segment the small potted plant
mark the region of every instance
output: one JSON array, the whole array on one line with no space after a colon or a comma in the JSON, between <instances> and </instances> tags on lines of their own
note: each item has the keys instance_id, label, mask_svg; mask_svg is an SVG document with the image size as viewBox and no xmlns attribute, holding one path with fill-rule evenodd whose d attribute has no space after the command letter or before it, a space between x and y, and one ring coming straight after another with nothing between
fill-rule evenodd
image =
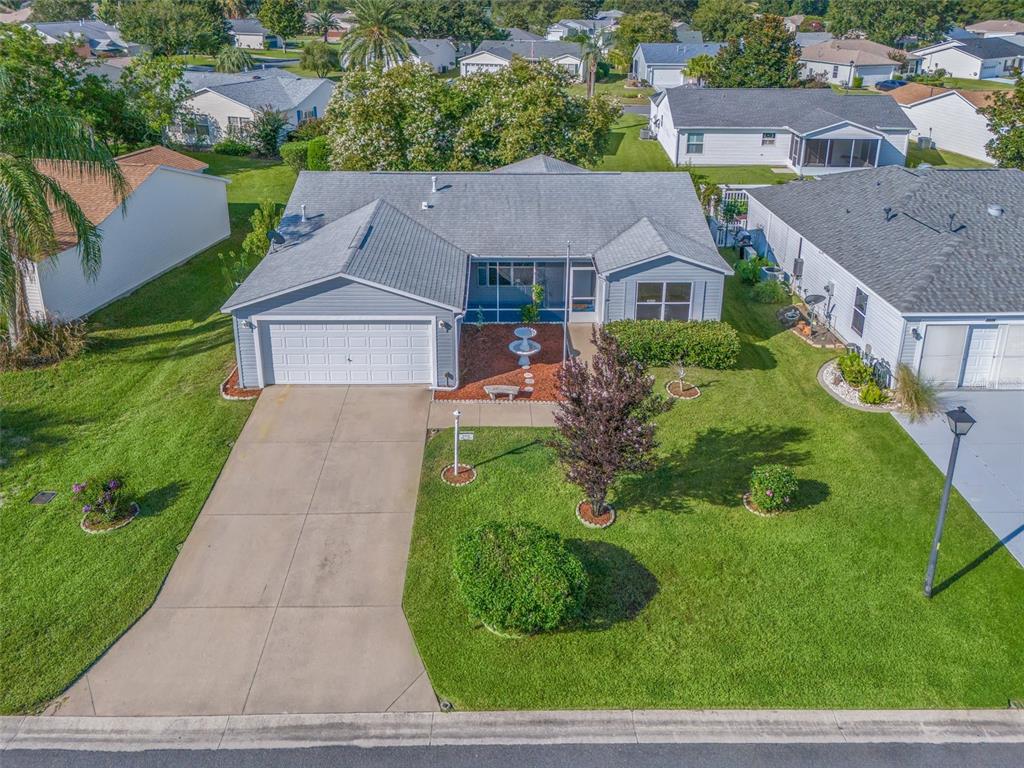
<instances>
[{"instance_id":1,"label":"small potted plant","mask_svg":"<svg viewBox=\"0 0 1024 768\"><path fill-rule=\"evenodd\" d=\"M116 475L107 474L95 476L85 482L72 484L73 495L81 502L82 519L80 525L88 533L104 533L123 527L132 521L139 512L138 504L127 501L127 487L122 477Z\"/></svg>"},{"instance_id":2,"label":"small potted plant","mask_svg":"<svg viewBox=\"0 0 1024 768\"><path fill-rule=\"evenodd\" d=\"M701 393L698 387L685 381L685 367L680 364L678 371L678 379L670 381L666 384L666 389L669 395L676 399L688 400L697 398Z\"/></svg>"},{"instance_id":3,"label":"small potted plant","mask_svg":"<svg viewBox=\"0 0 1024 768\"><path fill-rule=\"evenodd\" d=\"M790 468L780 464L769 464L755 467L752 472L750 480L750 489L743 497L744 506L750 511L758 515L767 516L778 514L793 504L798 488L798 481Z\"/></svg>"}]
</instances>

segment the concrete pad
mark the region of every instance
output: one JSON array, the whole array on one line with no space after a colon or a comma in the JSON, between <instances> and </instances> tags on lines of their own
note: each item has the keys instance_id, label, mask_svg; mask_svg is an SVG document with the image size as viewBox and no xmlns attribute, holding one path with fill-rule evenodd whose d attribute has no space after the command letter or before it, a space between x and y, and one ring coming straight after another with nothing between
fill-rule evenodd
<instances>
[{"instance_id":1,"label":"concrete pad","mask_svg":"<svg viewBox=\"0 0 1024 768\"><path fill-rule=\"evenodd\" d=\"M279 603L286 606L401 606L405 568L413 521L413 514L310 515L306 519Z\"/></svg>"},{"instance_id":2,"label":"concrete pad","mask_svg":"<svg viewBox=\"0 0 1024 768\"><path fill-rule=\"evenodd\" d=\"M388 387L352 387L349 392L333 437L334 442L366 441L370 442L385 441L424 441L431 394L426 388Z\"/></svg>"},{"instance_id":3,"label":"concrete pad","mask_svg":"<svg viewBox=\"0 0 1024 768\"><path fill-rule=\"evenodd\" d=\"M422 434L415 442L338 443L330 447L309 509L310 513L413 513L415 509L424 442Z\"/></svg>"},{"instance_id":4,"label":"concrete pad","mask_svg":"<svg viewBox=\"0 0 1024 768\"><path fill-rule=\"evenodd\" d=\"M217 748L227 723L227 716L215 717L153 717L128 719L107 717L30 717L25 719L18 734L8 746L12 749L82 750L95 751L137 751L167 749L211 750Z\"/></svg>"},{"instance_id":5,"label":"concrete pad","mask_svg":"<svg viewBox=\"0 0 1024 768\"><path fill-rule=\"evenodd\" d=\"M556 409L555 405L536 403L538 404L531 404L531 410L532 426L537 427L555 427L554 413Z\"/></svg>"},{"instance_id":6,"label":"concrete pad","mask_svg":"<svg viewBox=\"0 0 1024 768\"><path fill-rule=\"evenodd\" d=\"M461 427L472 427L480 425L481 403L470 403L447 401L432 401L428 421L428 429L445 429L454 427L453 411L457 410L461 413L460 422Z\"/></svg>"},{"instance_id":7,"label":"concrete pad","mask_svg":"<svg viewBox=\"0 0 1024 768\"><path fill-rule=\"evenodd\" d=\"M396 713L379 715L357 714L270 715L246 715L230 717L221 744L221 749L259 749L321 747L336 745L367 747L392 746L428 746L432 715Z\"/></svg>"},{"instance_id":8,"label":"concrete pad","mask_svg":"<svg viewBox=\"0 0 1024 768\"><path fill-rule=\"evenodd\" d=\"M21 716L0 716L0 751L2 751L9 742L16 736L25 717Z\"/></svg>"},{"instance_id":9,"label":"concrete pad","mask_svg":"<svg viewBox=\"0 0 1024 768\"><path fill-rule=\"evenodd\" d=\"M316 713L383 712L424 672L403 613L400 607L295 608L279 607L245 707L245 714L309 712Z\"/></svg>"},{"instance_id":10,"label":"concrete pad","mask_svg":"<svg viewBox=\"0 0 1024 768\"><path fill-rule=\"evenodd\" d=\"M328 443L305 444L291 443L268 443L248 442L235 445L203 509L202 515L300 515L306 513L329 447Z\"/></svg>"},{"instance_id":11,"label":"concrete pad","mask_svg":"<svg viewBox=\"0 0 1024 768\"><path fill-rule=\"evenodd\" d=\"M405 712L431 712L439 710L439 702L425 671L388 709L388 713Z\"/></svg>"},{"instance_id":12,"label":"concrete pad","mask_svg":"<svg viewBox=\"0 0 1024 768\"><path fill-rule=\"evenodd\" d=\"M637 742L644 743L807 743L843 742L843 737L830 710L808 711L790 710L737 711L729 710L685 711L663 710L647 711L634 711L634 723Z\"/></svg>"},{"instance_id":13,"label":"concrete pad","mask_svg":"<svg viewBox=\"0 0 1024 768\"><path fill-rule=\"evenodd\" d=\"M528 427L532 426L531 404L520 402L502 403L481 403L480 426L501 426Z\"/></svg>"},{"instance_id":14,"label":"concrete pad","mask_svg":"<svg viewBox=\"0 0 1024 768\"><path fill-rule=\"evenodd\" d=\"M543 712L461 712L435 717L431 738L431 745L458 744L551 744L574 743L635 743L631 711Z\"/></svg>"},{"instance_id":15,"label":"concrete pad","mask_svg":"<svg viewBox=\"0 0 1024 768\"><path fill-rule=\"evenodd\" d=\"M264 442L329 442L349 389L343 386L279 385L267 387L262 393L239 438L239 443Z\"/></svg>"},{"instance_id":16,"label":"concrete pad","mask_svg":"<svg viewBox=\"0 0 1024 768\"><path fill-rule=\"evenodd\" d=\"M277 604L303 524L303 517L296 515L213 515L199 517L155 603L159 607L197 607L272 606Z\"/></svg>"},{"instance_id":17,"label":"concrete pad","mask_svg":"<svg viewBox=\"0 0 1024 768\"><path fill-rule=\"evenodd\" d=\"M92 697L87 675L84 675L60 696L50 702L43 714L47 716L62 716L67 717L92 716L96 714L93 708Z\"/></svg>"},{"instance_id":18,"label":"concrete pad","mask_svg":"<svg viewBox=\"0 0 1024 768\"><path fill-rule=\"evenodd\" d=\"M88 673L97 715L142 715L146 716L240 714L274 613L274 608L158 608L154 607L111 648Z\"/></svg>"}]
</instances>

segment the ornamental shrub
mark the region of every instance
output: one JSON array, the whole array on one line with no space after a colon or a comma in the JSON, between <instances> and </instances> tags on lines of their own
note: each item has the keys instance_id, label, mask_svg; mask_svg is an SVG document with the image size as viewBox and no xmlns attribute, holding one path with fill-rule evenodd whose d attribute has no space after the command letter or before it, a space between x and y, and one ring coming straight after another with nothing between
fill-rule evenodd
<instances>
[{"instance_id":1,"label":"ornamental shrub","mask_svg":"<svg viewBox=\"0 0 1024 768\"><path fill-rule=\"evenodd\" d=\"M853 77L852 82L852 88L857 89L863 88L864 81L863 77L858 75Z\"/></svg>"},{"instance_id":2,"label":"ornamental shrub","mask_svg":"<svg viewBox=\"0 0 1024 768\"><path fill-rule=\"evenodd\" d=\"M330 144L327 136L318 136L308 142L307 170L322 171L331 170L330 163Z\"/></svg>"},{"instance_id":3,"label":"ornamental shrub","mask_svg":"<svg viewBox=\"0 0 1024 768\"><path fill-rule=\"evenodd\" d=\"M82 502L81 510L87 521L93 524L113 522L130 514L130 503L127 498L124 480L120 476L109 474L95 476L82 483L72 484L72 491L77 501Z\"/></svg>"},{"instance_id":4,"label":"ornamental shrub","mask_svg":"<svg viewBox=\"0 0 1024 768\"><path fill-rule=\"evenodd\" d=\"M767 267L773 264L766 258L759 256L752 259L741 260L735 263L735 271L737 276L744 282L750 284L755 284L761 281L761 272L762 268Z\"/></svg>"},{"instance_id":5,"label":"ornamental shrub","mask_svg":"<svg viewBox=\"0 0 1024 768\"><path fill-rule=\"evenodd\" d=\"M288 136L287 140L291 142L308 141L317 137L326 135L328 131L328 125L323 118L308 118L302 121Z\"/></svg>"},{"instance_id":6,"label":"ornamental shrub","mask_svg":"<svg viewBox=\"0 0 1024 768\"><path fill-rule=\"evenodd\" d=\"M755 467L751 475L750 482L751 499L762 511L773 512L781 510L791 505L795 499L798 488L798 482L792 470L785 465L777 464L769 464Z\"/></svg>"},{"instance_id":7,"label":"ornamental shrub","mask_svg":"<svg viewBox=\"0 0 1024 768\"><path fill-rule=\"evenodd\" d=\"M85 349L87 342L86 324L79 320L65 321L49 316L42 319L30 320L23 326L21 338L12 346L8 333L0 332L0 371L23 370L57 363L77 355Z\"/></svg>"},{"instance_id":8,"label":"ornamental shrub","mask_svg":"<svg viewBox=\"0 0 1024 768\"><path fill-rule=\"evenodd\" d=\"M889 402L890 398L879 386L875 381L870 380L861 387L859 394L859 398L862 403L872 405L880 405Z\"/></svg>"},{"instance_id":9,"label":"ornamental shrub","mask_svg":"<svg viewBox=\"0 0 1024 768\"><path fill-rule=\"evenodd\" d=\"M246 141L233 137L227 138L213 145L212 150L216 153L233 156L246 156L253 153L253 147Z\"/></svg>"},{"instance_id":10,"label":"ornamental shrub","mask_svg":"<svg viewBox=\"0 0 1024 768\"><path fill-rule=\"evenodd\" d=\"M756 283L750 291L752 300L758 303L765 304L779 304L786 303L789 299L789 292L785 284L777 280L769 280Z\"/></svg>"},{"instance_id":11,"label":"ornamental shrub","mask_svg":"<svg viewBox=\"0 0 1024 768\"><path fill-rule=\"evenodd\" d=\"M857 388L862 386L872 379L872 370L870 366L865 363L857 352L851 350L838 358L837 365L845 381L851 386Z\"/></svg>"},{"instance_id":12,"label":"ornamental shrub","mask_svg":"<svg viewBox=\"0 0 1024 768\"><path fill-rule=\"evenodd\" d=\"M579 616L588 586L587 575L580 560L568 550L559 536L532 523L495 521L484 524L459 538L454 547L454 573L459 589L472 617L496 632L520 635L559 628Z\"/></svg>"},{"instance_id":13,"label":"ornamental shrub","mask_svg":"<svg viewBox=\"0 0 1024 768\"><path fill-rule=\"evenodd\" d=\"M298 171L307 169L308 147L310 142L306 141L290 141L281 145L279 152L283 161L288 165Z\"/></svg>"},{"instance_id":14,"label":"ornamental shrub","mask_svg":"<svg viewBox=\"0 0 1024 768\"><path fill-rule=\"evenodd\" d=\"M606 324L606 329L632 357L649 366L664 366L677 364L712 369L726 369L736 366L740 349L739 335L731 326L721 321L696 321L622 320Z\"/></svg>"}]
</instances>

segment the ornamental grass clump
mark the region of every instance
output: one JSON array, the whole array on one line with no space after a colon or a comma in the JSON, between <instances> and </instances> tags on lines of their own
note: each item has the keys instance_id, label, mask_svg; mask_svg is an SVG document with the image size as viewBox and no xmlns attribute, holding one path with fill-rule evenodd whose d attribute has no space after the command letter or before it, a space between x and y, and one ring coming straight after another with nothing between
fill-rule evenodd
<instances>
[{"instance_id":1,"label":"ornamental grass clump","mask_svg":"<svg viewBox=\"0 0 1024 768\"><path fill-rule=\"evenodd\" d=\"M468 532L456 541L454 552L454 572L460 592L472 618L481 622L493 632L504 635L522 636L563 626L579 617L588 587L587 575L580 560L568 550L559 536L532 523L492 521Z\"/></svg>"},{"instance_id":2,"label":"ornamental grass clump","mask_svg":"<svg viewBox=\"0 0 1024 768\"><path fill-rule=\"evenodd\" d=\"M792 505L798 490L798 481L790 468L779 464L770 464L755 467L751 475L750 484L750 492L751 500L762 512L778 512Z\"/></svg>"},{"instance_id":3,"label":"ornamental grass clump","mask_svg":"<svg viewBox=\"0 0 1024 768\"><path fill-rule=\"evenodd\" d=\"M102 475L93 477L85 482L73 484L72 489L74 496L82 505L83 522L90 528L104 528L133 515L133 504L127 500L125 481L120 476Z\"/></svg>"}]
</instances>

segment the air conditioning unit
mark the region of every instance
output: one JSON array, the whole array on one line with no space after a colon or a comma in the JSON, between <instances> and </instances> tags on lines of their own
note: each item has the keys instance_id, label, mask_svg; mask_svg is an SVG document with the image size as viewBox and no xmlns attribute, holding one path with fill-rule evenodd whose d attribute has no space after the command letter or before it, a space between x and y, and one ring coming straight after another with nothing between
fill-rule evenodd
<instances>
[{"instance_id":1,"label":"air conditioning unit","mask_svg":"<svg viewBox=\"0 0 1024 768\"><path fill-rule=\"evenodd\" d=\"M742 250L741 258L744 260L751 260L757 258L758 254L755 248L751 246L745 246Z\"/></svg>"},{"instance_id":2,"label":"air conditioning unit","mask_svg":"<svg viewBox=\"0 0 1024 768\"><path fill-rule=\"evenodd\" d=\"M918 136L917 142L919 149L924 150L932 149L932 141L931 137L927 136Z\"/></svg>"}]
</instances>

